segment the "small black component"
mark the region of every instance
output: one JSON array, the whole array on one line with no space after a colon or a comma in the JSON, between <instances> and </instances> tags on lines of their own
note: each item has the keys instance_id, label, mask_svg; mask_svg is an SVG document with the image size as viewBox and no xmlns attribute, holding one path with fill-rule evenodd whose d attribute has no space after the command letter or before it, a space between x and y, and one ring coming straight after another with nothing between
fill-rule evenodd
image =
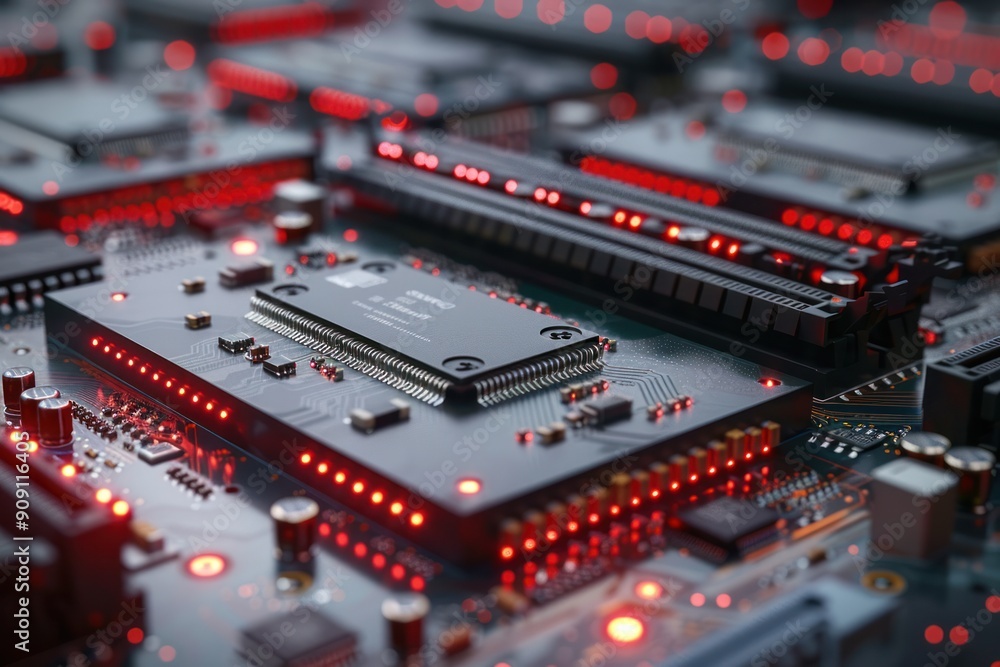
<instances>
[{"instance_id":1,"label":"small black component","mask_svg":"<svg viewBox=\"0 0 1000 667\"><path fill-rule=\"evenodd\" d=\"M839 428L829 431L829 435L846 444L852 445L862 450L871 449L883 443L889 438L888 434L878 429L862 425L851 428Z\"/></svg>"},{"instance_id":2,"label":"small black component","mask_svg":"<svg viewBox=\"0 0 1000 667\"><path fill-rule=\"evenodd\" d=\"M357 429L369 433L386 426L408 420L410 415L410 407L408 403L400 399L392 399L384 403L370 408L356 408L350 412L351 424Z\"/></svg>"},{"instance_id":3,"label":"small black component","mask_svg":"<svg viewBox=\"0 0 1000 667\"><path fill-rule=\"evenodd\" d=\"M301 606L289 613L269 619L243 631L243 652L254 659L249 662L267 667L304 667L308 665L321 665L325 667L338 667L348 664L354 655L357 643L357 635L317 611ZM280 637L282 642L275 642L274 637Z\"/></svg>"},{"instance_id":4,"label":"small black component","mask_svg":"<svg viewBox=\"0 0 1000 667\"><path fill-rule=\"evenodd\" d=\"M557 444L565 439L566 431L566 425L562 422L554 422L546 426L539 426L536 431L542 443L546 445Z\"/></svg>"},{"instance_id":5,"label":"small black component","mask_svg":"<svg viewBox=\"0 0 1000 667\"><path fill-rule=\"evenodd\" d=\"M1000 336L930 364L926 371L923 400L923 430L939 433L955 443L987 443L994 447L1000 445Z\"/></svg>"},{"instance_id":6,"label":"small black component","mask_svg":"<svg viewBox=\"0 0 1000 667\"><path fill-rule=\"evenodd\" d=\"M227 267L219 271L220 283L223 287L232 288L248 286L273 280L274 263L264 258L259 258L254 261L239 265Z\"/></svg>"},{"instance_id":7,"label":"small black component","mask_svg":"<svg viewBox=\"0 0 1000 667\"><path fill-rule=\"evenodd\" d=\"M721 549L730 555L744 554L774 539L777 535L777 526L780 516L777 511L768 507L760 507L751 502L731 497L723 497L706 504L679 513L678 517L686 530L700 540L717 549Z\"/></svg>"},{"instance_id":8,"label":"small black component","mask_svg":"<svg viewBox=\"0 0 1000 667\"><path fill-rule=\"evenodd\" d=\"M81 247L70 247L64 243L61 235L55 232L22 233L14 246L5 249L3 260L0 264L0 318L11 316L15 311L24 312L41 308L43 293L70 286L92 282L99 279L101 259Z\"/></svg>"},{"instance_id":9,"label":"small black component","mask_svg":"<svg viewBox=\"0 0 1000 667\"><path fill-rule=\"evenodd\" d=\"M197 277L195 278L190 278L182 280L181 285L183 291L187 294L195 294L204 292L206 284L204 277Z\"/></svg>"},{"instance_id":10,"label":"small black component","mask_svg":"<svg viewBox=\"0 0 1000 667\"><path fill-rule=\"evenodd\" d=\"M192 314L187 314L185 317L185 324L187 328L194 330L205 328L211 325L211 314L205 311L199 311L198 313Z\"/></svg>"},{"instance_id":11,"label":"small black component","mask_svg":"<svg viewBox=\"0 0 1000 667\"><path fill-rule=\"evenodd\" d=\"M296 374L296 362L285 357L280 357L274 360L268 359L263 362L263 367L265 371L280 378L287 377Z\"/></svg>"},{"instance_id":12,"label":"small black component","mask_svg":"<svg viewBox=\"0 0 1000 667\"><path fill-rule=\"evenodd\" d=\"M254 337L243 333L220 336L218 342L219 347L233 354L246 352L253 345L255 341Z\"/></svg>"},{"instance_id":13,"label":"small black component","mask_svg":"<svg viewBox=\"0 0 1000 667\"><path fill-rule=\"evenodd\" d=\"M578 409L586 416L588 423L595 425L607 425L619 421L630 418L632 413L632 400L621 396L608 396L589 401Z\"/></svg>"},{"instance_id":14,"label":"small black component","mask_svg":"<svg viewBox=\"0 0 1000 667\"><path fill-rule=\"evenodd\" d=\"M254 345L248 349L244 355L246 359L255 364L260 363L270 358L269 345Z\"/></svg>"}]
</instances>

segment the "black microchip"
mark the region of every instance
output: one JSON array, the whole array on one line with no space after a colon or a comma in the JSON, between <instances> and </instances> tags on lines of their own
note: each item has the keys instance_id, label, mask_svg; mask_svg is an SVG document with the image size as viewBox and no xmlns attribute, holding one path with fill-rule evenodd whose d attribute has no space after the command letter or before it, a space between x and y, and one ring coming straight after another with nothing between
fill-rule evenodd
<instances>
[{"instance_id":1,"label":"black microchip","mask_svg":"<svg viewBox=\"0 0 1000 667\"><path fill-rule=\"evenodd\" d=\"M744 553L767 542L777 534L776 527L780 517L778 512L768 507L760 507L750 501L727 497L723 497L706 504L678 513L678 517L686 530L698 538L730 554Z\"/></svg>"},{"instance_id":2,"label":"black microchip","mask_svg":"<svg viewBox=\"0 0 1000 667\"><path fill-rule=\"evenodd\" d=\"M278 294L260 290L252 300L251 320L289 336L433 404L461 397L490 401L600 368L601 348L597 334L400 264L385 261L337 270L305 291Z\"/></svg>"},{"instance_id":3,"label":"black microchip","mask_svg":"<svg viewBox=\"0 0 1000 667\"><path fill-rule=\"evenodd\" d=\"M860 425L853 428L839 428L829 431L829 435L847 444L852 445L860 449L865 450L878 446L884 442L889 438L888 434L881 430L863 425Z\"/></svg>"},{"instance_id":4,"label":"black microchip","mask_svg":"<svg viewBox=\"0 0 1000 667\"><path fill-rule=\"evenodd\" d=\"M605 425L630 418L632 413L632 400L625 397L619 396L606 396L589 401L579 408L586 418L588 422L597 425Z\"/></svg>"},{"instance_id":5,"label":"black microchip","mask_svg":"<svg viewBox=\"0 0 1000 667\"><path fill-rule=\"evenodd\" d=\"M347 664L354 656L358 639L354 633L316 611L303 605L289 613L269 619L244 631L243 650L249 663L266 667L304 667L308 665L321 665L325 667L336 667Z\"/></svg>"},{"instance_id":6,"label":"black microchip","mask_svg":"<svg viewBox=\"0 0 1000 667\"><path fill-rule=\"evenodd\" d=\"M271 281L273 277L273 263L263 257L247 263L235 266L229 266L219 271L220 284L225 287L232 288L246 286Z\"/></svg>"},{"instance_id":7,"label":"black microchip","mask_svg":"<svg viewBox=\"0 0 1000 667\"><path fill-rule=\"evenodd\" d=\"M241 353L246 351L253 345L255 341L254 337L243 333L226 335L218 337L218 343L219 347L231 353Z\"/></svg>"},{"instance_id":8,"label":"black microchip","mask_svg":"<svg viewBox=\"0 0 1000 667\"><path fill-rule=\"evenodd\" d=\"M265 371L280 378L291 376L296 373L296 362L284 357L264 360L263 367Z\"/></svg>"},{"instance_id":9,"label":"black microchip","mask_svg":"<svg viewBox=\"0 0 1000 667\"><path fill-rule=\"evenodd\" d=\"M0 118L10 124L9 131L1 133L11 144L22 145L30 150L59 146L65 154L52 153L50 157L61 160L70 154L85 159L108 155L146 157L166 147L186 144L189 138L189 120L184 116L151 101L144 104L133 104L133 91L127 86L89 79L73 80L60 79L26 85L15 95L4 95L0 101ZM67 103L72 104L72 113L67 113Z\"/></svg>"}]
</instances>

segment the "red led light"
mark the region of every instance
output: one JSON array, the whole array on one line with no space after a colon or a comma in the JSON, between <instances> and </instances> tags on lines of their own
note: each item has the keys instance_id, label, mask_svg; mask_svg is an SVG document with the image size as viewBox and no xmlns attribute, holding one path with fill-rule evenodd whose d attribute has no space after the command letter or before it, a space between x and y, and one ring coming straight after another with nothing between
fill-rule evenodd
<instances>
[{"instance_id":1,"label":"red led light","mask_svg":"<svg viewBox=\"0 0 1000 667\"><path fill-rule=\"evenodd\" d=\"M817 66L823 64L829 56L830 52L830 47L824 40L814 37L810 37L803 40L800 44L797 50L798 55L801 61L806 64L812 66Z\"/></svg>"},{"instance_id":2,"label":"red led light","mask_svg":"<svg viewBox=\"0 0 1000 667\"><path fill-rule=\"evenodd\" d=\"M961 35L965 26L967 17L964 9L959 3L949 0L936 3L931 10L928 19L931 32L937 37L944 40L953 39Z\"/></svg>"},{"instance_id":3,"label":"red led light","mask_svg":"<svg viewBox=\"0 0 1000 667\"><path fill-rule=\"evenodd\" d=\"M49 196L57 195L60 189L58 183L54 181L49 180L44 182L42 187L43 193Z\"/></svg>"},{"instance_id":4,"label":"red led light","mask_svg":"<svg viewBox=\"0 0 1000 667\"><path fill-rule=\"evenodd\" d=\"M360 558L364 558L367 554L367 545L359 542L354 547L354 553L356 557Z\"/></svg>"},{"instance_id":5,"label":"red led light","mask_svg":"<svg viewBox=\"0 0 1000 667\"><path fill-rule=\"evenodd\" d=\"M641 226L642 222L641 216L637 215L633 215L629 220L629 227L633 229L637 229Z\"/></svg>"},{"instance_id":6,"label":"red led light","mask_svg":"<svg viewBox=\"0 0 1000 667\"><path fill-rule=\"evenodd\" d=\"M188 42L181 40L177 40L168 44L164 49L164 59L168 67L176 71L181 71L189 69L194 63L196 54L194 46Z\"/></svg>"},{"instance_id":7,"label":"red led light","mask_svg":"<svg viewBox=\"0 0 1000 667\"><path fill-rule=\"evenodd\" d=\"M439 101L437 97L430 93L422 93L415 98L414 105L415 110L420 116L429 117L437 113L439 106Z\"/></svg>"},{"instance_id":8,"label":"red led light","mask_svg":"<svg viewBox=\"0 0 1000 667\"><path fill-rule=\"evenodd\" d=\"M358 481L352 485L352 490L355 494L359 494L363 492L365 488L364 482Z\"/></svg>"},{"instance_id":9,"label":"red led light","mask_svg":"<svg viewBox=\"0 0 1000 667\"><path fill-rule=\"evenodd\" d=\"M420 591L424 590L425 586L425 582L424 578L418 575L411 578L410 582L410 586L412 590L416 591Z\"/></svg>"},{"instance_id":10,"label":"red led light","mask_svg":"<svg viewBox=\"0 0 1000 667\"><path fill-rule=\"evenodd\" d=\"M731 604L731 598L728 594L724 594L724 593L717 596L716 600L716 604L718 607L723 609L728 608Z\"/></svg>"},{"instance_id":11,"label":"red led light","mask_svg":"<svg viewBox=\"0 0 1000 667\"><path fill-rule=\"evenodd\" d=\"M910 71L911 77L916 83L925 84L929 82L934 78L935 70L935 64L930 60L922 57L913 63Z\"/></svg>"},{"instance_id":12,"label":"red led light","mask_svg":"<svg viewBox=\"0 0 1000 667\"><path fill-rule=\"evenodd\" d=\"M123 292L116 292L111 295L112 301L117 302L123 302L127 298L127 294ZM121 358L119 353L118 359Z\"/></svg>"},{"instance_id":13,"label":"red led light","mask_svg":"<svg viewBox=\"0 0 1000 667\"><path fill-rule=\"evenodd\" d=\"M667 18L663 16L652 16L646 24L646 36L652 43L661 44L667 42L670 38L672 34L673 28L672 22Z\"/></svg>"},{"instance_id":14,"label":"red led light","mask_svg":"<svg viewBox=\"0 0 1000 667\"><path fill-rule=\"evenodd\" d=\"M786 56L789 50L790 46L788 38L783 34L779 32L771 32L762 39L761 48L764 55L771 60L777 60Z\"/></svg>"},{"instance_id":15,"label":"red led light","mask_svg":"<svg viewBox=\"0 0 1000 667\"><path fill-rule=\"evenodd\" d=\"M730 113L739 113L745 109L747 102L747 96L742 90L734 89L724 93L722 97L722 105L725 110Z\"/></svg>"},{"instance_id":16,"label":"red led light","mask_svg":"<svg viewBox=\"0 0 1000 667\"><path fill-rule=\"evenodd\" d=\"M108 23L103 21L96 21L87 25L84 32L84 40L89 49L96 50L105 50L110 48L114 45L116 38L116 33L114 27Z\"/></svg>"},{"instance_id":17,"label":"red led light","mask_svg":"<svg viewBox=\"0 0 1000 667\"><path fill-rule=\"evenodd\" d=\"M692 606L697 607L701 607L705 604L706 600L705 596L700 593L693 593L690 597L690 602Z\"/></svg>"},{"instance_id":18,"label":"red led light","mask_svg":"<svg viewBox=\"0 0 1000 667\"><path fill-rule=\"evenodd\" d=\"M647 25L650 19L649 15L645 11L638 10L632 12L626 17L625 26L626 34L633 39L644 39L647 35Z\"/></svg>"},{"instance_id":19,"label":"red led light","mask_svg":"<svg viewBox=\"0 0 1000 667\"><path fill-rule=\"evenodd\" d=\"M333 478L335 483L342 484L346 481L347 477L346 473L343 471L338 471Z\"/></svg>"},{"instance_id":20,"label":"red led light","mask_svg":"<svg viewBox=\"0 0 1000 667\"><path fill-rule=\"evenodd\" d=\"M317 2L304 2L298 4L242 10L225 14L211 29L212 38L216 41L229 44L255 42L296 37L317 36L333 24L336 14Z\"/></svg>"},{"instance_id":21,"label":"red led light","mask_svg":"<svg viewBox=\"0 0 1000 667\"><path fill-rule=\"evenodd\" d=\"M144 637L144 633L142 629L137 627L129 629L126 636L129 643L134 645L139 644L143 641Z\"/></svg>"},{"instance_id":22,"label":"red led light","mask_svg":"<svg viewBox=\"0 0 1000 667\"><path fill-rule=\"evenodd\" d=\"M520 15L523 9L523 0L495 0L494 7L496 12L501 18L512 19Z\"/></svg>"},{"instance_id":23,"label":"red led light","mask_svg":"<svg viewBox=\"0 0 1000 667\"><path fill-rule=\"evenodd\" d=\"M60 470L61 474L65 477L74 477L77 471L75 466L72 464L67 464L62 466Z\"/></svg>"},{"instance_id":24,"label":"red led light","mask_svg":"<svg viewBox=\"0 0 1000 667\"><path fill-rule=\"evenodd\" d=\"M642 599L651 600L660 598L663 594L663 588L658 582L652 581L644 581L637 584L635 588L636 595Z\"/></svg>"},{"instance_id":25,"label":"red led light","mask_svg":"<svg viewBox=\"0 0 1000 667\"><path fill-rule=\"evenodd\" d=\"M112 499L112 493L109 489L105 488L100 488L95 494L95 498L99 503L106 504Z\"/></svg>"},{"instance_id":26,"label":"red led light","mask_svg":"<svg viewBox=\"0 0 1000 667\"><path fill-rule=\"evenodd\" d=\"M5 247L15 245L18 240L18 235L16 232L9 230L0 230L0 247Z\"/></svg>"},{"instance_id":27,"label":"red led light","mask_svg":"<svg viewBox=\"0 0 1000 667\"><path fill-rule=\"evenodd\" d=\"M213 554L204 554L193 557L187 562L186 567L187 571L192 575L199 578L211 578L219 575L226 569L226 561L221 555Z\"/></svg>"},{"instance_id":28,"label":"red led light","mask_svg":"<svg viewBox=\"0 0 1000 667\"><path fill-rule=\"evenodd\" d=\"M587 9L584 14L584 24L587 29L595 34L599 34L607 31L611 26L613 17L612 12L609 8L601 4L594 4Z\"/></svg>"},{"instance_id":29,"label":"red led light","mask_svg":"<svg viewBox=\"0 0 1000 667\"><path fill-rule=\"evenodd\" d=\"M384 499L384 493L381 491L374 491L371 496L371 502L376 505L381 504Z\"/></svg>"},{"instance_id":30,"label":"red led light","mask_svg":"<svg viewBox=\"0 0 1000 667\"><path fill-rule=\"evenodd\" d=\"M605 629L609 638L615 642L621 644L628 644L636 642L642 638L645 630L644 625L640 619L628 616L620 616L612 619L608 622Z\"/></svg>"},{"instance_id":31,"label":"red led light","mask_svg":"<svg viewBox=\"0 0 1000 667\"><path fill-rule=\"evenodd\" d=\"M759 384L760 384L768 388L772 388L781 385L781 381L775 378L762 378L758 380Z\"/></svg>"},{"instance_id":32,"label":"red led light","mask_svg":"<svg viewBox=\"0 0 1000 667\"><path fill-rule=\"evenodd\" d=\"M962 626L954 626L949 632L949 640L957 646L961 646L969 641L969 633L967 629Z\"/></svg>"},{"instance_id":33,"label":"red led light","mask_svg":"<svg viewBox=\"0 0 1000 667\"><path fill-rule=\"evenodd\" d=\"M808 19L818 19L826 16L830 11L833 5L833 0L797 0L797 6L802 16Z\"/></svg>"},{"instance_id":34,"label":"red led light","mask_svg":"<svg viewBox=\"0 0 1000 667\"><path fill-rule=\"evenodd\" d=\"M305 453L301 455L300 459L300 463L304 465L308 465L312 460L312 456L308 453Z\"/></svg>"},{"instance_id":35,"label":"red led light","mask_svg":"<svg viewBox=\"0 0 1000 667\"><path fill-rule=\"evenodd\" d=\"M126 516L129 512L130 508L127 502L123 500L118 500L113 503L112 508L112 512L117 516L122 517Z\"/></svg>"},{"instance_id":36,"label":"red led light","mask_svg":"<svg viewBox=\"0 0 1000 667\"><path fill-rule=\"evenodd\" d=\"M566 8L564 0L538 0L537 13L539 20L548 25L554 25L562 21L565 16Z\"/></svg>"},{"instance_id":37,"label":"red led light","mask_svg":"<svg viewBox=\"0 0 1000 667\"><path fill-rule=\"evenodd\" d=\"M393 515L397 515L401 514L404 508L401 502L395 501L390 506L390 513Z\"/></svg>"},{"instance_id":38,"label":"red led light","mask_svg":"<svg viewBox=\"0 0 1000 667\"><path fill-rule=\"evenodd\" d=\"M614 94L609 102L609 112L615 119L621 121L630 120L635 114L638 106L635 98L629 93L622 92Z\"/></svg>"},{"instance_id":39,"label":"red led light","mask_svg":"<svg viewBox=\"0 0 1000 667\"><path fill-rule=\"evenodd\" d=\"M424 521L424 518L422 514L417 512L410 516L410 524L415 527L422 525Z\"/></svg>"},{"instance_id":40,"label":"red led light","mask_svg":"<svg viewBox=\"0 0 1000 667\"><path fill-rule=\"evenodd\" d=\"M276 73L224 59L217 59L210 63L207 68L208 77L213 84L224 89L231 90L274 101L289 102L297 96L297 85L290 79Z\"/></svg>"},{"instance_id":41,"label":"red led light","mask_svg":"<svg viewBox=\"0 0 1000 667\"><path fill-rule=\"evenodd\" d=\"M390 571L391 575L394 579L400 580L406 575L405 569L403 565L397 563L393 565Z\"/></svg>"},{"instance_id":42,"label":"red led light","mask_svg":"<svg viewBox=\"0 0 1000 667\"><path fill-rule=\"evenodd\" d=\"M590 76L592 82L595 87L601 90L606 90L612 88L616 85L618 78L618 69L613 65L609 63L599 63L592 68Z\"/></svg>"},{"instance_id":43,"label":"red led light","mask_svg":"<svg viewBox=\"0 0 1000 667\"><path fill-rule=\"evenodd\" d=\"M367 117L374 105L374 101L366 97L327 87L318 87L311 92L309 98L310 106L317 112L351 121L357 121ZM392 120L396 127L390 127L387 129L403 129L406 123L405 116ZM387 118L383 120L391 120Z\"/></svg>"},{"instance_id":44,"label":"red led light","mask_svg":"<svg viewBox=\"0 0 1000 667\"><path fill-rule=\"evenodd\" d=\"M505 182L505 191L510 194L513 194L516 190L518 186L517 181L511 179Z\"/></svg>"}]
</instances>

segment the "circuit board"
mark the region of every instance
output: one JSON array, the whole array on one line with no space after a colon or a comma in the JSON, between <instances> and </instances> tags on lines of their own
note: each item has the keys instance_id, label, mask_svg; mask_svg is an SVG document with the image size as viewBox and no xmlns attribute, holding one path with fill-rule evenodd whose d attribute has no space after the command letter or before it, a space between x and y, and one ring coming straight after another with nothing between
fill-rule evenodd
<instances>
[{"instance_id":1,"label":"circuit board","mask_svg":"<svg viewBox=\"0 0 1000 667\"><path fill-rule=\"evenodd\" d=\"M0 47L0 364L4 418L0 443L0 600L6 629L0 663L30 667L122 666L683 667L1000 666L1000 486L995 483L1000 435L1000 299L995 252L1000 247L997 8L943 1L916 9L843 2L658 2L271 0L220 3L116 0L40 11L32 2L0 3L0 25L11 26L10 48Z\"/></svg>"}]
</instances>

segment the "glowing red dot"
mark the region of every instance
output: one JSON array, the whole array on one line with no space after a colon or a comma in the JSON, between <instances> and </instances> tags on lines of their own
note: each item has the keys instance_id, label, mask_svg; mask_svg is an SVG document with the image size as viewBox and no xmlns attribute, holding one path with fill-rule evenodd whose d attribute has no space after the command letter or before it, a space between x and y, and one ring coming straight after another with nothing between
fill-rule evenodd
<instances>
[{"instance_id":1,"label":"glowing red dot","mask_svg":"<svg viewBox=\"0 0 1000 667\"><path fill-rule=\"evenodd\" d=\"M621 92L615 94L609 102L609 110L612 116L618 120L629 120L634 116L637 108L637 103L634 97L628 93Z\"/></svg>"},{"instance_id":2,"label":"glowing red dot","mask_svg":"<svg viewBox=\"0 0 1000 667\"><path fill-rule=\"evenodd\" d=\"M602 33L608 30L611 25L613 16L611 10L605 6L600 4L594 4L585 11L584 18L585 27L590 31L594 33Z\"/></svg>"},{"instance_id":3,"label":"glowing red dot","mask_svg":"<svg viewBox=\"0 0 1000 667\"><path fill-rule=\"evenodd\" d=\"M645 11L638 10L632 12L626 17L625 26L626 34L634 39L642 39L646 37L647 33L647 25L650 19L649 15Z\"/></svg>"},{"instance_id":4,"label":"glowing red dot","mask_svg":"<svg viewBox=\"0 0 1000 667\"><path fill-rule=\"evenodd\" d=\"M245 239L237 239L232 242L231 249L234 254L241 256L246 256L255 254L259 248L257 242L252 239Z\"/></svg>"},{"instance_id":5,"label":"glowing red dot","mask_svg":"<svg viewBox=\"0 0 1000 667\"><path fill-rule=\"evenodd\" d=\"M613 65L609 63L599 63L592 68L591 73L591 81L596 88L603 90L610 89L616 85L618 77L618 69Z\"/></svg>"},{"instance_id":6,"label":"glowing red dot","mask_svg":"<svg viewBox=\"0 0 1000 667\"><path fill-rule=\"evenodd\" d=\"M122 517L127 515L129 511L129 506L127 502L123 500L119 500L114 502L112 506L112 512L117 516Z\"/></svg>"},{"instance_id":7,"label":"glowing red dot","mask_svg":"<svg viewBox=\"0 0 1000 667\"><path fill-rule=\"evenodd\" d=\"M980 94L988 92L991 87L993 79L993 74L988 70L980 68L972 72L969 79L969 87L975 92Z\"/></svg>"},{"instance_id":8,"label":"glowing red dot","mask_svg":"<svg viewBox=\"0 0 1000 667\"><path fill-rule=\"evenodd\" d=\"M730 113L739 113L745 109L747 102L747 96L742 90L734 89L724 93L722 97L722 105L725 110Z\"/></svg>"},{"instance_id":9,"label":"glowing red dot","mask_svg":"<svg viewBox=\"0 0 1000 667\"><path fill-rule=\"evenodd\" d=\"M924 84L929 82L934 78L935 66L933 62L925 58L921 58L914 62L910 71L912 79L917 83Z\"/></svg>"},{"instance_id":10,"label":"glowing red dot","mask_svg":"<svg viewBox=\"0 0 1000 667\"><path fill-rule=\"evenodd\" d=\"M140 628L131 628L127 633L127 640L132 644L138 644L142 642L144 638L144 631Z\"/></svg>"},{"instance_id":11,"label":"glowing red dot","mask_svg":"<svg viewBox=\"0 0 1000 667\"><path fill-rule=\"evenodd\" d=\"M833 4L833 0L797 0L797 5L800 13L807 19L817 19L826 16L830 11Z\"/></svg>"},{"instance_id":12,"label":"glowing red dot","mask_svg":"<svg viewBox=\"0 0 1000 667\"><path fill-rule=\"evenodd\" d=\"M438 111L439 105L438 97L430 93L424 93L417 96L414 103L414 108L417 113L422 116L427 117L434 115Z\"/></svg>"},{"instance_id":13,"label":"glowing red dot","mask_svg":"<svg viewBox=\"0 0 1000 667\"><path fill-rule=\"evenodd\" d=\"M16 232L9 230L0 230L0 246L11 246L17 243L18 239L18 235Z\"/></svg>"},{"instance_id":14,"label":"glowing red dot","mask_svg":"<svg viewBox=\"0 0 1000 667\"><path fill-rule=\"evenodd\" d=\"M644 634L644 625L640 619L628 616L622 616L611 619L606 626L606 630L608 637L618 644L626 644L633 643L641 639Z\"/></svg>"},{"instance_id":15,"label":"glowing red dot","mask_svg":"<svg viewBox=\"0 0 1000 667\"><path fill-rule=\"evenodd\" d=\"M939 625L929 625L924 631L924 637L927 642L931 644L937 644L944 640L944 630Z\"/></svg>"},{"instance_id":16,"label":"glowing red dot","mask_svg":"<svg viewBox=\"0 0 1000 667\"><path fill-rule=\"evenodd\" d=\"M86 28L84 34L84 40L87 46L93 50L105 50L111 48L114 44L116 39L116 35L114 27L108 23L103 21L96 21L89 24Z\"/></svg>"},{"instance_id":17,"label":"glowing red dot","mask_svg":"<svg viewBox=\"0 0 1000 667\"><path fill-rule=\"evenodd\" d=\"M779 32L773 32L766 35L761 42L761 48L764 55L771 60L777 60L786 56L789 50L790 46L788 38L783 34Z\"/></svg>"},{"instance_id":18,"label":"glowing red dot","mask_svg":"<svg viewBox=\"0 0 1000 667\"><path fill-rule=\"evenodd\" d=\"M812 66L817 66L823 64L829 56L830 50L830 46L823 40L818 38L810 37L803 40L800 44L797 50L798 55L801 61L806 64Z\"/></svg>"},{"instance_id":19,"label":"glowing red dot","mask_svg":"<svg viewBox=\"0 0 1000 667\"><path fill-rule=\"evenodd\" d=\"M700 593L695 593L690 596L690 604L695 607L701 607L705 604L706 600L705 596Z\"/></svg>"},{"instance_id":20,"label":"glowing red dot","mask_svg":"<svg viewBox=\"0 0 1000 667\"><path fill-rule=\"evenodd\" d=\"M164 59L168 67L176 71L181 71L189 69L194 63L196 54L194 46L187 42L182 40L177 40L168 44L164 50Z\"/></svg>"},{"instance_id":21,"label":"glowing red dot","mask_svg":"<svg viewBox=\"0 0 1000 667\"><path fill-rule=\"evenodd\" d=\"M349 243L355 243L358 239L358 232L353 229L348 229L344 231L343 236L344 240Z\"/></svg>"},{"instance_id":22,"label":"glowing red dot","mask_svg":"<svg viewBox=\"0 0 1000 667\"><path fill-rule=\"evenodd\" d=\"M159 658L164 662L172 662L176 657L176 650L171 646L164 646L159 649L158 654Z\"/></svg>"},{"instance_id":23,"label":"glowing red dot","mask_svg":"<svg viewBox=\"0 0 1000 667\"><path fill-rule=\"evenodd\" d=\"M717 596L716 601L717 606L724 609L729 607L731 603L731 597L727 594L724 593Z\"/></svg>"},{"instance_id":24,"label":"glowing red dot","mask_svg":"<svg viewBox=\"0 0 1000 667\"><path fill-rule=\"evenodd\" d=\"M992 613L1000 613L1000 596L996 595L993 595L987 598L985 605L988 611Z\"/></svg>"},{"instance_id":25,"label":"glowing red dot","mask_svg":"<svg viewBox=\"0 0 1000 667\"><path fill-rule=\"evenodd\" d=\"M671 36L673 27L671 21L667 18L663 16L653 16L648 21L646 27L646 33L649 40L655 43L660 44L669 40Z\"/></svg>"},{"instance_id":26,"label":"glowing red dot","mask_svg":"<svg viewBox=\"0 0 1000 667\"><path fill-rule=\"evenodd\" d=\"M523 9L523 0L495 0L494 5L496 13L501 17L507 19L513 19L520 15Z\"/></svg>"},{"instance_id":27,"label":"glowing red dot","mask_svg":"<svg viewBox=\"0 0 1000 667\"><path fill-rule=\"evenodd\" d=\"M468 478L459 481L457 487L460 494L467 495L476 495L481 489L481 483L479 480L472 478Z\"/></svg>"},{"instance_id":28,"label":"glowing red dot","mask_svg":"<svg viewBox=\"0 0 1000 667\"><path fill-rule=\"evenodd\" d=\"M565 16L566 9L564 0L539 0L537 7L537 14L539 19L544 23L550 25L554 25L562 21Z\"/></svg>"},{"instance_id":29,"label":"glowing red dot","mask_svg":"<svg viewBox=\"0 0 1000 667\"><path fill-rule=\"evenodd\" d=\"M44 182L42 188L44 194L51 196L58 194L60 188L57 182L49 180Z\"/></svg>"},{"instance_id":30,"label":"glowing red dot","mask_svg":"<svg viewBox=\"0 0 1000 667\"><path fill-rule=\"evenodd\" d=\"M962 626L954 626L949 632L949 638L951 642L958 646L964 645L969 639L969 633L967 629Z\"/></svg>"},{"instance_id":31,"label":"glowing red dot","mask_svg":"<svg viewBox=\"0 0 1000 667\"><path fill-rule=\"evenodd\" d=\"M930 11L928 22L931 30L937 38L948 39L956 37L962 33L966 22L966 13L964 9L958 2L949 1L938 2Z\"/></svg>"},{"instance_id":32,"label":"glowing red dot","mask_svg":"<svg viewBox=\"0 0 1000 667\"><path fill-rule=\"evenodd\" d=\"M885 62L885 58L881 52L874 50L868 50L863 56L861 69L866 74L870 76L875 76L883 71Z\"/></svg>"}]
</instances>

